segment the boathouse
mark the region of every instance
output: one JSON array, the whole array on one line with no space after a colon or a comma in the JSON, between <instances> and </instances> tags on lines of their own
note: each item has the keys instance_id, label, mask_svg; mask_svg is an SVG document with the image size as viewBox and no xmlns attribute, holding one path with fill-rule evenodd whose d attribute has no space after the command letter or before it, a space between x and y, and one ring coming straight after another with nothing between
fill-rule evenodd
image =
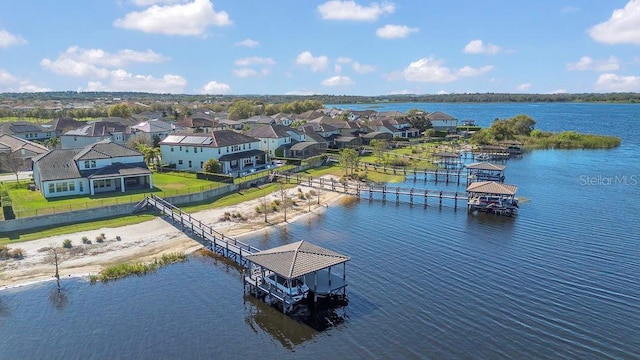
<instances>
[{"instance_id":1,"label":"boathouse","mask_svg":"<svg viewBox=\"0 0 640 360\"><path fill-rule=\"evenodd\" d=\"M485 181L494 181L498 182L503 183L505 178L504 171L507 165L500 165L494 164L487 162L478 162L476 163L472 163L464 166L467 168L467 175L468 183L474 182Z\"/></svg>"},{"instance_id":2,"label":"boathouse","mask_svg":"<svg viewBox=\"0 0 640 360\"><path fill-rule=\"evenodd\" d=\"M455 169L460 167L462 163L461 156L460 154L452 152L439 152L431 155L436 158L435 162L439 167L447 169Z\"/></svg>"},{"instance_id":3,"label":"boathouse","mask_svg":"<svg viewBox=\"0 0 640 360\"><path fill-rule=\"evenodd\" d=\"M469 211L477 211L491 213L499 215L513 216L517 214L518 208L518 200L515 196L517 190L517 186L491 181L481 181L471 183L467 188L468 196L468 207Z\"/></svg>"},{"instance_id":4,"label":"boathouse","mask_svg":"<svg viewBox=\"0 0 640 360\"><path fill-rule=\"evenodd\" d=\"M504 140L499 142L500 145L506 147L506 150L509 154L514 155L521 155L523 152L523 143L515 140Z\"/></svg>"},{"instance_id":5,"label":"boathouse","mask_svg":"<svg viewBox=\"0 0 640 360\"><path fill-rule=\"evenodd\" d=\"M346 295L346 264L350 259L350 257L321 247L302 240L297 242L262 251L246 256L250 264L248 272L244 276L245 290L257 297L263 299L267 297L281 304L283 313L291 311L294 305L299 302L305 297L313 300L314 305L320 297L326 297L334 295ZM300 296L303 289L308 289L308 293Z\"/></svg>"}]
</instances>

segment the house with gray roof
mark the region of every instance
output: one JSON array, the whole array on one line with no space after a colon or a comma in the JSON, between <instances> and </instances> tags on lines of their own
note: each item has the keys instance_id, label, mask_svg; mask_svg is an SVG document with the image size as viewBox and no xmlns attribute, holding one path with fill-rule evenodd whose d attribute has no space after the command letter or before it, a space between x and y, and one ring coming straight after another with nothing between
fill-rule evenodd
<instances>
[{"instance_id":1,"label":"house with gray roof","mask_svg":"<svg viewBox=\"0 0 640 360\"><path fill-rule=\"evenodd\" d=\"M173 166L178 170L201 171L206 161L210 159L217 159L222 167L222 173L237 175L246 170L266 163L266 152L260 149L260 139L229 130L217 130L204 133L188 133L172 134L160 142L160 146L163 163Z\"/></svg>"},{"instance_id":2,"label":"house with gray roof","mask_svg":"<svg viewBox=\"0 0 640 360\"><path fill-rule=\"evenodd\" d=\"M5 134L10 135L30 141L39 140L43 141L52 138L56 138L56 133L50 129L41 126L37 124L25 121L18 121L14 122L9 122L0 124L0 134Z\"/></svg>"},{"instance_id":3,"label":"house with gray roof","mask_svg":"<svg viewBox=\"0 0 640 360\"><path fill-rule=\"evenodd\" d=\"M454 117L444 113L440 111L435 111L427 115L427 119L431 122L433 128L438 131L455 132L457 131L457 127L458 119Z\"/></svg>"},{"instance_id":4,"label":"house with gray roof","mask_svg":"<svg viewBox=\"0 0 640 360\"><path fill-rule=\"evenodd\" d=\"M289 157L289 149L294 143L306 141L305 134L297 130L287 126L276 124L270 124L268 125L256 126L242 133L260 140L260 149L266 152L269 157L280 156Z\"/></svg>"},{"instance_id":5,"label":"house with gray roof","mask_svg":"<svg viewBox=\"0 0 640 360\"><path fill-rule=\"evenodd\" d=\"M49 151L47 147L12 135L2 134L0 137L0 156L7 156L10 154L16 154L21 160L22 170L31 170L32 166L32 158ZM2 169L5 170L12 170L10 169Z\"/></svg>"},{"instance_id":6,"label":"house with gray roof","mask_svg":"<svg viewBox=\"0 0 640 360\"><path fill-rule=\"evenodd\" d=\"M126 144L131 136L131 129L126 125L113 122L101 120L87 123L76 129L68 131L60 136L61 149L66 149L83 148L87 146L103 140L109 140L110 142L123 145Z\"/></svg>"},{"instance_id":7,"label":"house with gray roof","mask_svg":"<svg viewBox=\"0 0 640 360\"><path fill-rule=\"evenodd\" d=\"M112 192L122 193L136 189L153 189L152 174L144 161L143 154L126 146L114 143L107 140L103 140L82 148L53 150L33 158L33 178L37 189L47 198L78 195L94 195L99 193Z\"/></svg>"}]
</instances>

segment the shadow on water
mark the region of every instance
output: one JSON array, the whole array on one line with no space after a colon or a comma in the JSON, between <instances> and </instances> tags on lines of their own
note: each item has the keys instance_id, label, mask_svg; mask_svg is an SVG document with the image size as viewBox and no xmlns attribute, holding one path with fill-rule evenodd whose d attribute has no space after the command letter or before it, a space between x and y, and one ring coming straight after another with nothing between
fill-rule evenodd
<instances>
[{"instance_id":1,"label":"shadow on water","mask_svg":"<svg viewBox=\"0 0 640 360\"><path fill-rule=\"evenodd\" d=\"M314 308L311 300L297 304L289 314L283 314L276 304L270 305L250 295L245 295L243 299L247 313L245 321L254 332L258 332L258 327L282 344L286 348L290 350L295 346L311 339L322 332L338 326L348 320L347 309L348 300L342 297L336 297L319 299Z\"/></svg>"},{"instance_id":2,"label":"shadow on water","mask_svg":"<svg viewBox=\"0 0 640 360\"><path fill-rule=\"evenodd\" d=\"M68 302L68 297L64 291L55 287L50 291L50 293L48 298L51 303L58 311L62 311L67 306Z\"/></svg>"}]
</instances>

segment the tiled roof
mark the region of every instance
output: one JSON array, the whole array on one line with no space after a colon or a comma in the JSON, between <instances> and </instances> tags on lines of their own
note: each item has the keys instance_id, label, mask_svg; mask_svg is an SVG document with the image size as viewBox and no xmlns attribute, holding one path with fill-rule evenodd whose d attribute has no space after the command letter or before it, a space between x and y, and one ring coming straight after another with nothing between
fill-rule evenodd
<instances>
[{"instance_id":1,"label":"tiled roof","mask_svg":"<svg viewBox=\"0 0 640 360\"><path fill-rule=\"evenodd\" d=\"M246 256L248 260L276 273L281 276L289 279L298 277L339 264L349 261L350 257L321 247L302 240L297 242L270 249Z\"/></svg>"},{"instance_id":2,"label":"tiled roof","mask_svg":"<svg viewBox=\"0 0 640 360\"><path fill-rule=\"evenodd\" d=\"M465 167L469 169L481 170L498 171L503 171L506 167L506 165L499 165L486 162L481 162L477 163L474 163L466 165Z\"/></svg>"},{"instance_id":3,"label":"tiled roof","mask_svg":"<svg viewBox=\"0 0 640 360\"><path fill-rule=\"evenodd\" d=\"M107 140L103 140L87 146L84 148L76 155L75 160L89 160L113 158L118 157L141 156L142 154L137 151L120 144L113 143Z\"/></svg>"},{"instance_id":4,"label":"tiled roof","mask_svg":"<svg viewBox=\"0 0 640 360\"><path fill-rule=\"evenodd\" d=\"M457 120L455 117L448 115L440 111L436 111L427 115L427 118L430 120Z\"/></svg>"},{"instance_id":5,"label":"tiled roof","mask_svg":"<svg viewBox=\"0 0 640 360\"><path fill-rule=\"evenodd\" d=\"M285 138L291 136L289 132L299 133L299 131L284 125L276 124L268 125L257 126L242 133L255 138Z\"/></svg>"},{"instance_id":6,"label":"tiled roof","mask_svg":"<svg viewBox=\"0 0 640 360\"><path fill-rule=\"evenodd\" d=\"M2 134L0 137L0 148L6 149L10 152L14 152L23 149L37 154L41 154L45 153L49 151L49 149L42 145L7 134Z\"/></svg>"},{"instance_id":7,"label":"tiled roof","mask_svg":"<svg viewBox=\"0 0 640 360\"><path fill-rule=\"evenodd\" d=\"M517 190L517 186L504 184L496 182L490 181L472 182L467 188L467 192L501 195L515 195Z\"/></svg>"},{"instance_id":8,"label":"tiled roof","mask_svg":"<svg viewBox=\"0 0 640 360\"><path fill-rule=\"evenodd\" d=\"M258 139L230 130L218 130L207 133L186 133L170 135L159 143L163 145L175 145L194 146L211 147L216 148L258 142Z\"/></svg>"},{"instance_id":9,"label":"tiled roof","mask_svg":"<svg viewBox=\"0 0 640 360\"><path fill-rule=\"evenodd\" d=\"M38 168L40 175L40 180L43 181L59 180L80 178L81 176L80 172L74 160L74 158L81 149L65 149L63 150L53 150L34 159L34 167Z\"/></svg>"}]
</instances>

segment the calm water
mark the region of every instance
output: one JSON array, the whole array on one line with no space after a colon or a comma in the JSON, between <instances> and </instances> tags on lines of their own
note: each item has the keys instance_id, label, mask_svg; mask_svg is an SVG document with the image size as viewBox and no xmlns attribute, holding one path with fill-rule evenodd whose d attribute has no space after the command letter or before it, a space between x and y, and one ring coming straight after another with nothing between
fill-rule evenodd
<instances>
[{"instance_id":1,"label":"calm water","mask_svg":"<svg viewBox=\"0 0 640 360\"><path fill-rule=\"evenodd\" d=\"M640 107L631 105L567 104L395 104L388 109L406 110L413 107L442 111L462 119L471 118L486 126L496 117L504 118L522 113L532 115L542 130L573 130L622 136L623 144L619 149L592 151L537 151L507 163L507 182L519 185L519 195L528 199L516 219L488 216L472 216L462 210L363 200L348 201L306 220L244 239L257 247L266 248L304 239L352 256L347 268L349 304L341 313L347 321L320 333L244 296L240 273L226 262L199 258L162 269L157 274L93 286L81 281L64 281L64 300L53 297L53 282L0 292L0 358L279 358L551 358L640 358L640 212L638 206L640 198ZM425 182L411 180L400 186L422 188Z\"/></svg>"}]
</instances>

